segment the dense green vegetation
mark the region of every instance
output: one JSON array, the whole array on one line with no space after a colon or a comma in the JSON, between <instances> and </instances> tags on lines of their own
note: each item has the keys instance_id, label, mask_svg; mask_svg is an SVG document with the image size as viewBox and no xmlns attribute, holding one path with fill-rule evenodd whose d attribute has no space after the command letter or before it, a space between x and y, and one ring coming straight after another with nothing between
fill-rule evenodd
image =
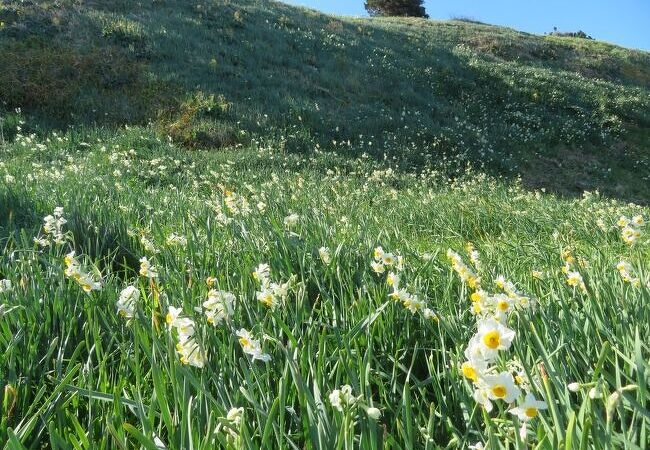
<instances>
[{"instance_id":1,"label":"dense green vegetation","mask_svg":"<svg viewBox=\"0 0 650 450\"><path fill-rule=\"evenodd\" d=\"M525 448L645 449L649 440L650 282L649 193L650 55L584 39L534 36L481 24L403 19L353 19L332 17L267 1L114 1L4 2L0 9L2 133L0 163L0 449L196 449L231 448L344 449Z\"/></svg>"}]
</instances>

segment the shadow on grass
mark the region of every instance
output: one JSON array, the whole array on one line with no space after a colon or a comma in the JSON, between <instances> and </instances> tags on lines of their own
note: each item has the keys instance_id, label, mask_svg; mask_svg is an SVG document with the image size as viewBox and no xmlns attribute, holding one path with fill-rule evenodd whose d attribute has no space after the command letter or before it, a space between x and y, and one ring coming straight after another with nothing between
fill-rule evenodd
<instances>
[{"instance_id":1,"label":"shadow on grass","mask_svg":"<svg viewBox=\"0 0 650 450\"><path fill-rule=\"evenodd\" d=\"M43 89L58 93L59 97L17 95L22 91L10 88L9 107L26 106L45 117L57 112L60 126L72 124L111 125L152 122L163 135L173 135L190 147L219 147L261 139L288 152L303 153L351 142L340 154L352 157L365 153L381 161L397 158L409 170L452 159L456 168L470 165L492 175L523 179L524 185L572 196L593 188L613 197L647 203L649 194L636 175L649 168L644 143L628 142L624 134L620 140L630 148L625 157L609 150L618 141L600 137L613 116L645 130L650 126L650 95L647 90L583 78L556 64L550 67L513 61L511 53L506 61L459 45L458 26L440 25L434 32L430 21L343 20L273 2L218 2L202 5L184 1L144 2L137 11L128 2L117 0L108 2L90 1L82 8L59 9L54 13L45 6L27 10L35 21L56 13L59 20L40 34L35 27L20 28L20 20L7 18L7 26L0 33L0 45L36 52L33 58L15 58L6 76L18 80L26 63L33 93ZM195 110L193 99L222 95L230 103L227 114L215 115ZM635 168L629 165L629 152L643 164ZM49 62L47 54L63 55Z\"/></svg>"}]
</instances>

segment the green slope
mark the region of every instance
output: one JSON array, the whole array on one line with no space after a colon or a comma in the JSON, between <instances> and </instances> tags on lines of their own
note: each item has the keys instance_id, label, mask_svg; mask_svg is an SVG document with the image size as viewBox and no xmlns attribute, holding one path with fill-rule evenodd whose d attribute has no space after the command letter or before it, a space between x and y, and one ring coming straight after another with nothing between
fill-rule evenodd
<instances>
[{"instance_id":1,"label":"green slope","mask_svg":"<svg viewBox=\"0 0 650 450\"><path fill-rule=\"evenodd\" d=\"M526 184L571 194L598 188L613 196L645 202L649 199L650 54L601 43L576 39L536 36L498 27L462 22L442 22L411 19L355 19L334 17L274 2L238 0L203 2L181 0L75 2L64 0L31 2L7 1L0 8L0 46L5 66L0 72L0 100L6 112L20 107L29 118L26 126L36 129L71 125L104 126L151 123L156 130L187 146L215 148L264 144L306 153L317 147L353 155L367 153L378 158L396 158L409 167L432 166L452 172L468 163L488 172L522 177Z\"/></svg>"}]
</instances>

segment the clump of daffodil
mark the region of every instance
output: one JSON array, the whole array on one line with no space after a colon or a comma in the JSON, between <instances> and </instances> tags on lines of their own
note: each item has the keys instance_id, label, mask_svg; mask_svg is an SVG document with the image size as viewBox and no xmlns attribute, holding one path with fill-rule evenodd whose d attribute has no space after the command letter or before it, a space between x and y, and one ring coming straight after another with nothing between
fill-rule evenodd
<instances>
[{"instance_id":1,"label":"clump of daffodil","mask_svg":"<svg viewBox=\"0 0 650 450\"><path fill-rule=\"evenodd\" d=\"M574 265L576 260L572 253L570 249L564 249L561 254L564 264L562 267L562 271L566 277L566 284L572 287L579 289L583 292L587 291L583 278L580 272L574 269Z\"/></svg>"},{"instance_id":2,"label":"clump of daffodil","mask_svg":"<svg viewBox=\"0 0 650 450\"><path fill-rule=\"evenodd\" d=\"M480 277L469 267L463 262L461 256L457 253L450 249L448 249L447 253L447 257L450 262L453 269L459 276L461 280L467 284L470 288L475 290L480 289Z\"/></svg>"},{"instance_id":3,"label":"clump of daffodil","mask_svg":"<svg viewBox=\"0 0 650 450\"><path fill-rule=\"evenodd\" d=\"M387 268L395 268L395 270L400 271L403 269L403 259L400 255L396 255L389 252L385 252L381 246L379 246L374 249L373 254L373 260L371 263L371 267L374 272L378 274L382 274L385 273Z\"/></svg>"},{"instance_id":4,"label":"clump of daffodil","mask_svg":"<svg viewBox=\"0 0 650 450\"><path fill-rule=\"evenodd\" d=\"M476 287L470 298L472 303L471 310L477 319L477 330L470 340L464 352L465 360L459 368L463 376L473 384L473 399L489 413L494 409L493 403L499 401L512 406L508 411L525 421L531 420L537 416L538 411L547 408L546 402L536 400L532 391L533 385L522 365L513 359L504 364L502 355L511 348L517 333L508 326L508 319L517 308L526 308L530 306L531 299L517 290L514 284L508 281L502 275L495 278L495 285L501 292L493 294L481 288L479 283L474 283ZM453 268L464 281L468 282L471 277L478 278L455 251L449 250L447 254ZM525 436L526 427L519 432ZM472 246L467 252L475 252ZM473 257L478 262L478 254ZM520 406L514 406L518 400ZM476 261L472 264L477 267Z\"/></svg>"},{"instance_id":5,"label":"clump of daffodil","mask_svg":"<svg viewBox=\"0 0 650 450\"><path fill-rule=\"evenodd\" d=\"M351 386L347 385L343 385L338 389L333 390L329 395L330 404L336 409L341 412L354 406L358 402L359 398L352 395L352 390Z\"/></svg>"},{"instance_id":6,"label":"clump of daffodil","mask_svg":"<svg viewBox=\"0 0 650 450\"><path fill-rule=\"evenodd\" d=\"M122 290L116 303L117 311L120 316L126 319L130 319L134 316L136 304L140 296L140 291L134 286L129 286Z\"/></svg>"},{"instance_id":7,"label":"clump of daffodil","mask_svg":"<svg viewBox=\"0 0 650 450\"><path fill-rule=\"evenodd\" d=\"M158 270L155 266L151 264L147 257L143 257L139 260L140 262L140 267L139 274L142 276L147 278L151 280L157 279L159 275Z\"/></svg>"},{"instance_id":8,"label":"clump of daffodil","mask_svg":"<svg viewBox=\"0 0 650 450\"><path fill-rule=\"evenodd\" d=\"M426 301L417 295L410 292L407 288L403 286L402 279L404 267L403 258L384 251L381 247L376 247L373 253L373 260L370 265L376 273L384 273L387 267L396 269L387 274L386 279L386 283L392 290L389 294L389 298L402 304L402 306L408 310L413 314L422 313L425 319L430 319L437 320L437 317L433 311L427 307Z\"/></svg>"},{"instance_id":9,"label":"clump of daffodil","mask_svg":"<svg viewBox=\"0 0 650 450\"><path fill-rule=\"evenodd\" d=\"M639 287L641 283L639 278L633 275L633 269L630 263L626 261L622 260L616 266L622 279L626 282L630 284L635 287Z\"/></svg>"},{"instance_id":10,"label":"clump of daffodil","mask_svg":"<svg viewBox=\"0 0 650 450\"><path fill-rule=\"evenodd\" d=\"M176 332L177 339L176 350L179 355L181 363L199 368L204 367L206 360L206 355L194 338L195 330L195 323L191 318L181 316L182 312L182 308L176 308L169 305L166 317L167 328Z\"/></svg>"},{"instance_id":11,"label":"clump of daffodil","mask_svg":"<svg viewBox=\"0 0 650 450\"><path fill-rule=\"evenodd\" d=\"M256 299L270 309L275 309L286 300L292 285L295 280L293 276L286 282L273 282L270 277L270 269L268 264L260 264L253 273L253 278L259 283L260 288L256 293Z\"/></svg>"},{"instance_id":12,"label":"clump of daffodil","mask_svg":"<svg viewBox=\"0 0 650 450\"><path fill-rule=\"evenodd\" d=\"M261 346L260 341L254 338L248 330L241 328L236 333L239 342L244 352L245 353L252 357L252 360L259 360L265 362L271 361L271 356L268 354L263 352Z\"/></svg>"},{"instance_id":13,"label":"clump of daffodil","mask_svg":"<svg viewBox=\"0 0 650 450\"><path fill-rule=\"evenodd\" d=\"M65 242L66 238L62 228L68 221L63 217L63 207L56 207L52 215L49 215L44 218L43 230L46 235L52 238L55 244L62 244Z\"/></svg>"},{"instance_id":14,"label":"clump of daffodil","mask_svg":"<svg viewBox=\"0 0 650 450\"><path fill-rule=\"evenodd\" d=\"M235 295L226 291L211 289L208 293L208 299L203 303L204 313L207 318L208 323L214 326L220 325L220 324L229 320L233 313L233 305L236 299Z\"/></svg>"},{"instance_id":15,"label":"clump of daffodil","mask_svg":"<svg viewBox=\"0 0 650 450\"><path fill-rule=\"evenodd\" d=\"M617 225L619 226L622 240L627 244L630 245L634 244L640 238L641 234L640 230L645 224L645 220L642 215L637 215L631 218L631 219L626 216L622 215L617 221Z\"/></svg>"},{"instance_id":16,"label":"clump of daffodil","mask_svg":"<svg viewBox=\"0 0 650 450\"><path fill-rule=\"evenodd\" d=\"M251 209L248 201L245 197L232 191L226 190L224 192L224 202L228 210L234 217L239 215L244 216L248 215L251 211Z\"/></svg>"},{"instance_id":17,"label":"clump of daffodil","mask_svg":"<svg viewBox=\"0 0 650 450\"><path fill-rule=\"evenodd\" d=\"M57 245L63 245L68 239L68 235L63 230L63 226L68 222L63 216L63 207L55 207L53 214L45 216L43 220L43 226L42 228L44 235L34 238L34 242L40 246L45 247L49 246L53 243Z\"/></svg>"},{"instance_id":18,"label":"clump of daffodil","mask_svg":"<svg viewBox=\"0 0 650 450\"><path fill-rule=\"evenodd\" d=\"M319 251L319 256L321 260L324 264L329 264L331 261L331 252L329 248L324 246L319 248L318 253Z\"/></svg>"},{"instance_id":19,"label":"clump of daffodil","mask_svg":"<svg viewBox=\"0 0 650 450\"><path fill-rule=\"evenodd\" d=\"M159 253L159 249L155 246L154 242L146 235L145 231L142 231L141 234L140 238L140 242L143 247L145 251L151 254L155 254Z\"/></svg>"},{"instance_id":20,"label":"clump of daffodil","mask_svg":"<svg viewBox=\"0 0 650 450\"><path fill-rule=\"evenodd\" d=\"M102 285L99 277L83 270L81 264L76 257L74 251L73 251L64 256L64 261L66 268L64 272L65 276L77 282L86 293L88 293L94 290L101 290Z\"/></svg>"}]
</instances>

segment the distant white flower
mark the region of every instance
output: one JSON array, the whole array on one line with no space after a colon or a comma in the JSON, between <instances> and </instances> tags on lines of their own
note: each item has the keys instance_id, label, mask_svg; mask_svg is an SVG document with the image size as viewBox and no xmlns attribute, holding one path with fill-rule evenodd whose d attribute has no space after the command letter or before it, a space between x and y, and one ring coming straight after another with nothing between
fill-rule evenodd
<instances>
[{"instance_id":1,"label":"distant white flower","mask_svg":"<svg viewBox=\"0 0 650 450\"><path fill-rule=\"evenodd\" d=\"M299 218L298 214L293 213L284 218L284 224L285 228L289 229L294 227L298 224Z\"/></svg>"},{"instance_id":2,"label":"distant white flower","mask_svg":"<svg viewBox=\"0 0 650 450\"><path fill-rule=\"evenodd\" d=\"M0 293L5 293L10 292L14 289L13 288L11 281L7 279L4 279L0 280Z\"/></svg>"},{"instance_id":3,"label":"distant white flower","mask_svg":"<svg viewBox=\"0 0 650 450\"><path fill-rule=\"evenodd\" d=\"M326 264L329 264L331 260L331 256L330 249L324 246L319 249L319 255L320 259Z\"/></svg>"},{"instance_id":4,"label":"distant white flower","mask_svg":"<svg viewBox=\"0 0 650 450\"><path fill-rule=\"evenodd\" d=\"M231 423L236 426L239 425L242 419L244 409L243 407L240 407L236 408L231 408L228 412L226 418Z\"/></svg>"},{"instance_id":5,"label":"distant white flower","mask_svg":"<svg viewBox=\"0 0 650 450\"><path fill-rule=\"evenodd\" d=\"M179 235L175 233L171 233L167 238L166 241L167 245L173 246L171 245L185 246L187 243L187 238L183 236Z\"/></svg>"}]
</instances>

